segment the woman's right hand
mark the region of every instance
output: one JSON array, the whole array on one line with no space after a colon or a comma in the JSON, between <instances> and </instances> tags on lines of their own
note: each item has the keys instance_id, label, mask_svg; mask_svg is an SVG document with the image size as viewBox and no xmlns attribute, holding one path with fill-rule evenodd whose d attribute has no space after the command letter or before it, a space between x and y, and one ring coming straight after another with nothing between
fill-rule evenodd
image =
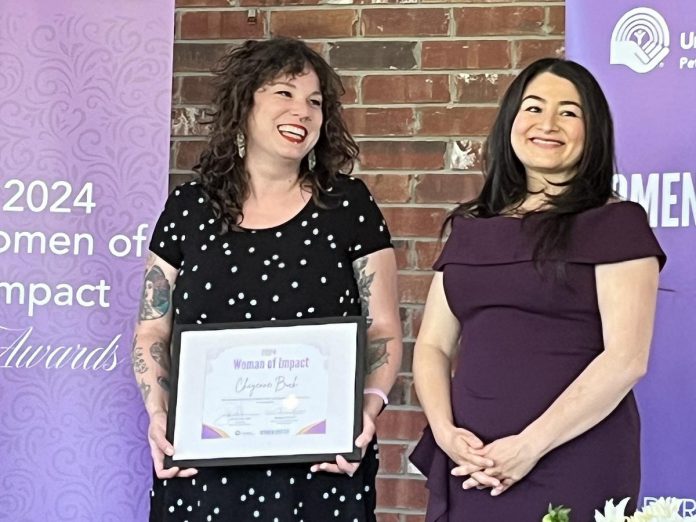
<instances>
[{"instance_id":1,"label":"woman's right hand","mask_svg":"<svg viewBox=\"0 0 696 522\"><path fill-rule=\"evenodd\" d=\"M450 473L455 476L468 476L479 484L476 488L495 487L501 485L499 480L486 474L483 470L495 464L493 460L482 456L471 450L479 450L484 447L483 442L474 434L467 430L452 425L433 433L437 444L457 466Z\"/></svg>"},{"instance_id":2,"label":"woman's right hand","mask_svg":"<svg viewBox=\"0 0 696 522\"><path fill-rule=\"evenodd\" d=\"M150 422L148 432L148 440L150 447L154 468L156 475L159 479L167 479L177 477L190 477L196 474L197 470L193 468L182 469L175 467L164 469L164 458L165 454L171 457L174 453L174 448L166 438L167 413L161 410L154 413L150 416Z\"/></svg>"}]
</instances>

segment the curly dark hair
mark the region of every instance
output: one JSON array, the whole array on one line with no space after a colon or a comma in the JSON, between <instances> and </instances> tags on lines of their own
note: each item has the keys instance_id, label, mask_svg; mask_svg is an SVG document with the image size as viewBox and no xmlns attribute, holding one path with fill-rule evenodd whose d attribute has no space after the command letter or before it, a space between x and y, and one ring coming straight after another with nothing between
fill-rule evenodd
<instances>
[{"instance_id":1,"label":"curly dark hair","mask_svg":"<svg viewBox=\"0 0 696 522\"><path fill-rule=\"evenodd\" d=\"M254 92L281 75L297 76L308 68L313 69L319 79L322 98L323 122L319 139L315 146L316 166L310 171L306 156L301 162L298 182L311 193L315 202L323 206L320 197L327 193L337 173L350 173L360 150L350 135L342 116L340 99L345 90L338 75L319 54L299 40L283 37L275 37L267 40L246 42L228 52L220 61L214 71L217 75L215 82L216 92L207 123L211 130L208 144L193 169L198 173L202 187L212 204L216 217L220 219L222 234L230 230L240 230L238 224L243 218L243 203L249 195L249 176L238 153L236 137L239 132L246 134L247 120L253 105Z\"/></svg>"},{"instance_id":2,"label":"curly dark hair","mask_svg":"<svg viewBox=\"0 0 696 522\"><path fill-rule=\"evenodd\" d=\"M614 169L614 139L613 124L609 105L597 81L585 67L573 61L556 58L543 58L527 66L510 85L502 100L499 112L489 134L484 150L483 167L486 178L482 191L478 197L455 208L443 224L443 231L455 216L464 216L484 218L496 216L508 210L518 208L528 196L527 182L525 169L513 150L511 142L511 130L527 85L540 74L547 72L568 80L576 87L582 103L585 126L585 136L582 155L576 167L576 173L570 180L556 184L565 187L558 195L548 195L549 208L543 212L529 213L525 217L536 215L541 222L534 250L534 258L538 260L551 254L555 256L562 253L567 248L569 231L575 215L585 210L605 205L613 195L612 180Z\"/></svg>"}]
</instances>

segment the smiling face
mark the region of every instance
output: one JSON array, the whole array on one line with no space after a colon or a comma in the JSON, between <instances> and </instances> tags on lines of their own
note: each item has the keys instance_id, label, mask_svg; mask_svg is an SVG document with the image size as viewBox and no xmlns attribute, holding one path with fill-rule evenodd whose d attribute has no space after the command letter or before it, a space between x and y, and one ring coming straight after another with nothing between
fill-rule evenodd
<instances>
[{"instance_id":1,"label":"smiling face","mask_svg":"<svg viewBox=\"0 0 696 522\"><path fill-rule=\"evenodd\" d=\"M575 86L568 80L545 71L530 81L524 92L521 105L512 125L511 136L511 144L516 155L525 168L529 185L548 187L548 181L559 182L572 178L583 151L585 138L585 124L580 96Z\"/></svg>"},{"instance_id":2,"label":"smiling face","mask_svg":"<svg viewBox=\"0 0 696 522\"><path fill-rule=\"evenodd\" d=\"M317 75L313 69L306 69L297 76L281 75L255 91L253 105L247 123L247 155L255 161L268 162L282 162L299 163L318 141L323 120L321 86Z\"/></svg>"}]
</instances>

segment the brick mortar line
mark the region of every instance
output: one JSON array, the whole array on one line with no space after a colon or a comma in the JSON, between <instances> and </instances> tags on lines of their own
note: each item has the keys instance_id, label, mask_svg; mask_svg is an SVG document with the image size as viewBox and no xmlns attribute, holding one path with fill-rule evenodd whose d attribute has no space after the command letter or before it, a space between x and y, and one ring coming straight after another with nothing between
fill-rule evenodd
<instances>
[{"instance_id":1,"label":"brick mortar line","mask_svg":"<svg viewBox=\"0 0 696 522\"><path fill-rule=\"evenodd\" d=\"M531 40L565 41L565 34L559 34L480 35L460 36L452 37L445 35L414 36L406 34L397 36L360 36L356 35L335 37L301 38L304 43L354 43L401 42L406 43L429 42L441 42L446 43L472 41L503 41L507 42ZM250 39L254 40L269 39L265 34L263 38L235 38L183 39L179 38L174 40L174 44L229 44L238 44Z\"/></svg>"},{"instance_id":2,"label":"brick mortar line","mask_svg":"<svg viewBox=\"0 0 696 522\"><path fill-rule=\"evenodd\" d=\"M398 10L411 9L452 9L514 7L540 7L565 6L565 2L545 2L541 4L537 2L519 2L510 1L502 3L470 3L464 2L444 3L392 4L328 4L306 5L268 6L261 5L257 6L229 6L207 7L175 7L175 14L182 14L192 12L243 12L255 9L258 12L309 11L350 10L365 10L388 9Z\"/></svg>"}]
</instances>

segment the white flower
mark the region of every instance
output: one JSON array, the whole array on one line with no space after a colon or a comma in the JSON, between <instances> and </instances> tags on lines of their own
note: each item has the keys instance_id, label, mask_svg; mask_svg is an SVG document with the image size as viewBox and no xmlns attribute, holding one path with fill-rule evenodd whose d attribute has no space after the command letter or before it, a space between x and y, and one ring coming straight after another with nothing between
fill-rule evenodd
<instances>
[{"instance_id":1,"label":"white flower","mask_svg":"<svg viewBox=\"0 0 696 522\"><path fill-rule=\"evenodd\" d=\"M681 522L684 520L679 514L679 509L682 503L681 499L670 497L665 498L661 497L638 512L632 517L628 519L631 522Z\"/></svg>"},{"instance_id":2,"label":"white flower","mask_svg":"<svg viewBox=\"0 0 696 522\"><path fill-rule=\"evenodd\" d=\"M596 510L595 511L595 522L624 522L625 518L626 518L624 513L629 499L628 497L620 501L615 507L612 499L606 501L603 514Z\"/></svg>"}]
</instances>

